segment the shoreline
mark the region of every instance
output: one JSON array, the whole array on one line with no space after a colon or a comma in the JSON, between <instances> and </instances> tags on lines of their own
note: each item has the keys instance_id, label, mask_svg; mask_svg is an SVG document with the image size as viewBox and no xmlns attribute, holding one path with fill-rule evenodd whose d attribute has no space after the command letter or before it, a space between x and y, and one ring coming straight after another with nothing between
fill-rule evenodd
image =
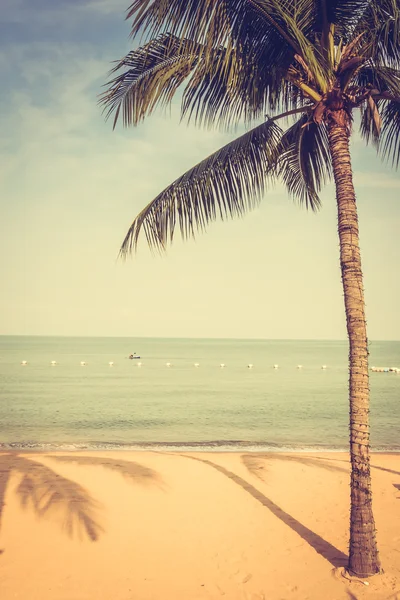
<instances>
[{"instance_id":1,"label":"shoreline","mask_svg":"<svg viewBox=\"0 0 400 600\"><path fill-rule=\"evenodd\" d=\"M398 600L400 592L400 518L400 456L392 453L375 453L371 458L374 511L384 574L370 579L368 587L344 579L343 570L347 560L349 513L349 465L347 452L280 453L274 452L191 452L106 450L42 452L22 451L0 452L0 490L4 495L4 505L0 493L0 593L2 600L203 600L348 600Z\"/></svg>"},{"instance_id":2,"label":"shoreline","mask_svg":"<svg viewBox=\"0 0 400 600\"><path fill-rule=\"evenodd\" d=\"M16 442L0 442L0 453L15 452L27 452L50 453L69 452L73 453L86 452L150 452L165 452L178 453L183 452L198 453L225 453L229 454L242 453L267 453L290 454L349 453L349 447L293 446L289 445L285 446L272 445L261 442L235 442L217 441L215 442L150 442L128 443L98 442L28 442L24 443ZM370 447L370 455L400 455L400 447L385 447L379 446L375 449Z\"/></svg>"}]
</instances>

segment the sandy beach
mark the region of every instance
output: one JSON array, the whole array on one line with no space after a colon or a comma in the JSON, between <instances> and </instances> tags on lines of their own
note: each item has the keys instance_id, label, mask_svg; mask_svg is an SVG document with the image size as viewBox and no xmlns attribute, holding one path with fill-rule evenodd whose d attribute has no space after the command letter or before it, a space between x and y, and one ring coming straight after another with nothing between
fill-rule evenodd
<instances>
[{"instance_id":1,"label":"sandy beach","mask_svg":"<svg viewBox=\"0 0 400 600\"><path fill-rule=\"evenodd\" d=\"M374 506L382 564L386 573L369 580L369 585L344 579L341 566L345 565L348 539L349 485L347 456L341 453L311 454L174 453L113 451L47 454L0 454L0 596L2 600L196 600L224 598L228 600L321 600L400 599L400 455L372 455Z\"/></svg>"}]
</instances>

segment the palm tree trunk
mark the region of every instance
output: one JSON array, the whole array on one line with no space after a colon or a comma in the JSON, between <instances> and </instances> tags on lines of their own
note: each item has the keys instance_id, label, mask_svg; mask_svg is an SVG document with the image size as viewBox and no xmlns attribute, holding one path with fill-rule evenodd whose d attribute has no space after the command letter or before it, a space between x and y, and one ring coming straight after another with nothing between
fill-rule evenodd
<instances>
[{"instance_id":1,"label":"palm tree trunk","mask_svg":"<svg viewBox=\"0 0 400 600\"><path fill-rule=\"evenodd\" d=\"M344 109L329 112L328 133L336 191L338 214L338 227L340 246L340 259L349 345L349 380L350 426L351 490L349 561L348 570L361 578L380 572L380 564L376 541L376 533L372 507L369 447L369 389L368 366L368 343L366 329L365 310L359 241L358 221L349 147L350 124L348 116Z\"/></svg>"}]
</instances>

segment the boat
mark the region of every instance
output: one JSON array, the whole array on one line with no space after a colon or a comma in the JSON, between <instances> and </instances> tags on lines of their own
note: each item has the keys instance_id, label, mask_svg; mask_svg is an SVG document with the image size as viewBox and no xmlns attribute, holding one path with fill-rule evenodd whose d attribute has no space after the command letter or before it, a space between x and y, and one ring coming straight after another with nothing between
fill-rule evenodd
<instances>
[{"instance_id":1,"label":"boat","mask_svg":"<svg viewBox=\"0 0 400 600\"><path fill-rule=\"evenodd\" d=\"M130 354L129 357L129 359L140 359L141 357L135 353L134 354Z\"/></svg>"}]
</instances>

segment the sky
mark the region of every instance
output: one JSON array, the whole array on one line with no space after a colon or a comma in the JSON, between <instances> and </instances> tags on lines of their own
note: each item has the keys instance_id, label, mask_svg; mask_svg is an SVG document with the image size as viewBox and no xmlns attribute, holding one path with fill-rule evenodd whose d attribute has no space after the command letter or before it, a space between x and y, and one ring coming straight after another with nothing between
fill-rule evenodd
<instances>
[{"instance_id":1,"label":"sky","mask_svg":"<svg viewBox=\"0 0 400 600\"><path fill-rule=\"evenodd\" d=\"M135 215L175 178L236 135L179 124L178 106L173 105L170 116L158 111L137 128L112 130L112 121L106 122L96 101L113 62L131 50L130 26L124 14L130 0L1 0L0 15L0 275L3 289L0 295L0 335L31 335L308 339L346 339L346 331L340 273L334 188L330 183L322 193L323 207L316 215L295 204L280 185L268 190L260 206L242 219L212 223L207 232L184 244L177 237L165 256L151 255L143 238L136 256L124 262L118 259L119 247ZM368 330L370 340L400 340L400 244L400 175L381 162L373 148L366 148L355 132L352 141L353 169L358 202Z\"/></svg>"}]
</instances>

